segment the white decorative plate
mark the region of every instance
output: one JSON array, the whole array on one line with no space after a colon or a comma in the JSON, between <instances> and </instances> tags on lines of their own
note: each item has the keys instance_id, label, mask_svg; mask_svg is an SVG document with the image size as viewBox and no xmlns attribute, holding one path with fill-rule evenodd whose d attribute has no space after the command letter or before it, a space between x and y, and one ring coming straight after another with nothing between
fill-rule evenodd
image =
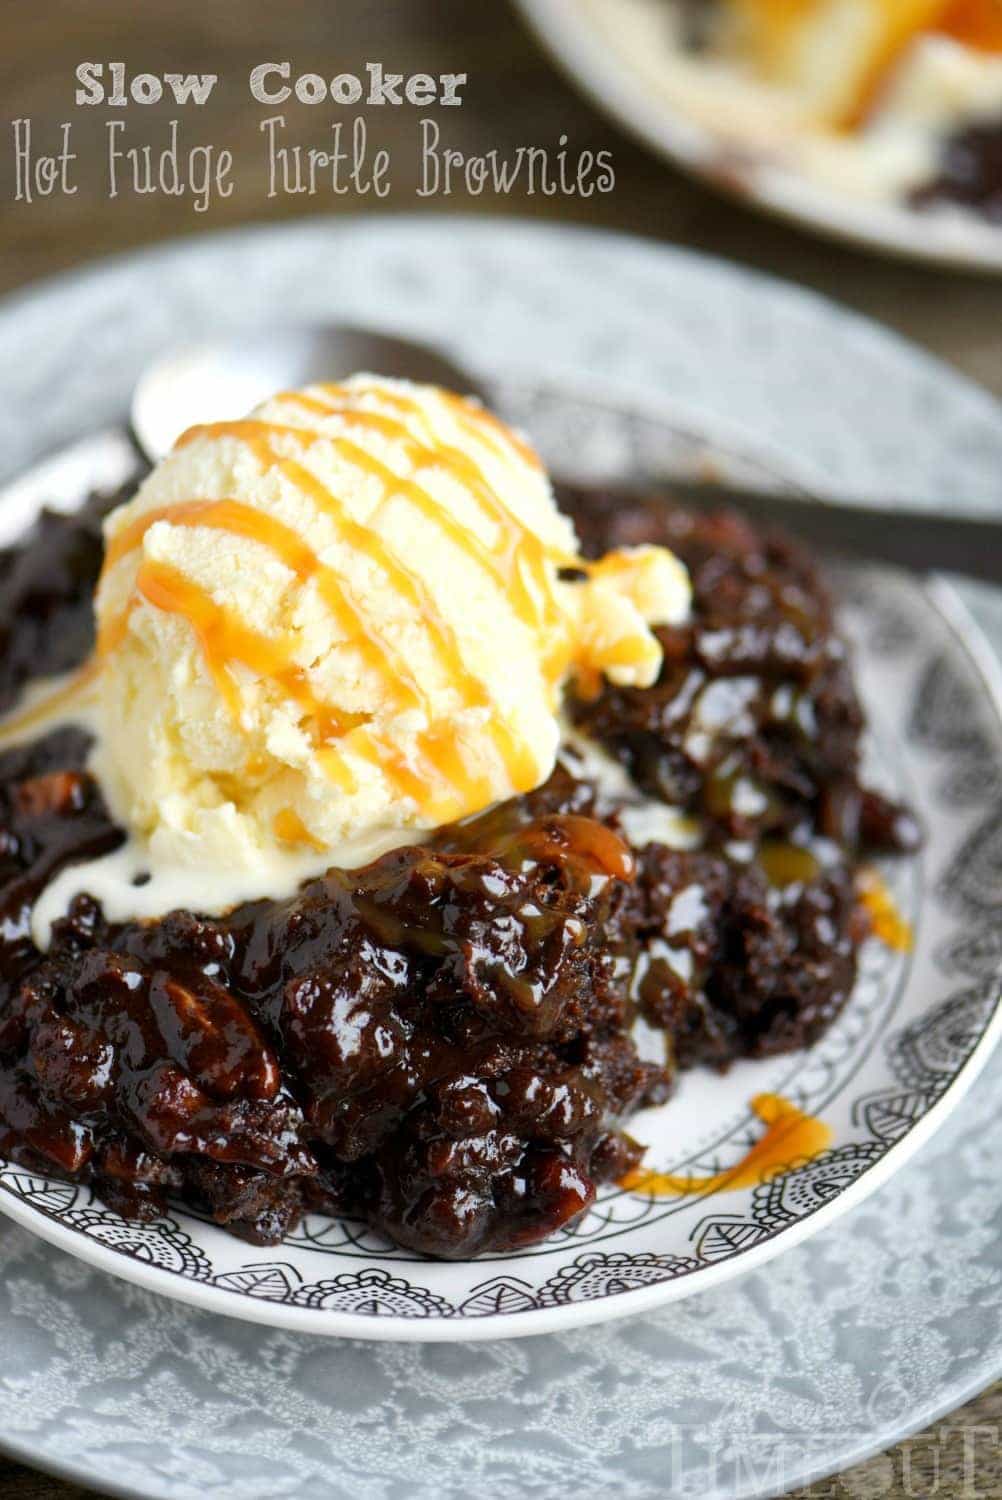
<instances>
[{"instance_id":1,"label":"white decorative plate","mask_svg":"<svg viewBox=\"0 0 1002 1500\"><path fill-rule=\"evenodd\" d=\"M709 1500L760 1500L845 1468L954 1410L1002 1372L1002 1251L997 1230L1002 1146L1002 1056L997 1052L943 1130L861 1207L774 1263L662 1310L538 1338L457 1345L328 1340L216 1316L122 1283L0 1218L0 1447L97 1491L167 1500L440 1500L560 1500L568 1495L663 1500L668 1491ZM197 237L96 265L0 304L0 475L9 479L40 455L117 417L140 366L165 345L246 319L248 307L301 319L340 318L431 337L448 328L461 359L560 379L599 369L623 391L656 389L687 405L683 421L729 446L736 430L767 442L778 472L836 490L938 507L946 494L1001 514L1002 412L988 394L886 330L799 288L721 261L607 233L500 219L380 215L304 221ZM1002 949L989 921L975 913L962 932L955 988L996 978ZM1002 592L970 586L962 594L1002 655ZM971 822L986 822L1001 798L990 775L969 786Z\"/></svg>"},{"instance_id":2,"label":"white decorative plate","mask_svg":"<svg viewBox=\"0 0 1002 1500\"><path fill-rule=\"evenodd\" d=\"M909 207L840 193L825 184L749 150L735 151L734 140L712 131L680 110L661 81L657 56L651 52L646 34L633 39L630 28L602 25L592 0L515 0L517 4L553 56L590 97L640 140L677 164L713 183L717 188L837 238L859 242L877 250L960 267L1002 271L1002 229L969 213L950 210L923 213Z\"/></svg>"},{"instance_id":3,"label":"white decorative plate","mask_svg":"<svg viewBox=\"0 0 1002 1500\"><path fill-rule=\"evenodd\" d=\"M310 1217L277 1250L255 1250L185 1211L146 1226L129 1223L95 1199L89 1189L47 1180L13 1165L0 1165L0 1209L63 1249L142 1286L220 1313L307 1332L392 1339L461 1340L533 1334L638 1312L711 1287L813 1234L888 1178L928 1136L970 1086L999 1029L1002 818L984 804L1002 788L1002 729L990 654L951 592L883 572L855 569L838 578L844 625L854 643L861 692L873 725L868 749L871 777L919 809L928 839L919 858L887 862L886 875L916 937L913 951L902 955L873 940L864 947L856 989L842 1017L810 1052L741 1066L724 1077L702 1070L686 1074L670 1104L635 1117L630 1132L649 1145L647 1163L658 1170L702 1178L739 1163L764 1128L749 1105L758 1093L779 1095L832 1129L832 1144L819 1157L752 1189L670 1198L608 1188L582 1220L530 1251L443 1265L397 1248L359 1223ZM573 466L575 477L692 472L709 459L732 473L762 466L758 460L709 448L651 405L508 380L498 388L503 408L531 433L557 472Z\"/></svg>"}]
</instances>

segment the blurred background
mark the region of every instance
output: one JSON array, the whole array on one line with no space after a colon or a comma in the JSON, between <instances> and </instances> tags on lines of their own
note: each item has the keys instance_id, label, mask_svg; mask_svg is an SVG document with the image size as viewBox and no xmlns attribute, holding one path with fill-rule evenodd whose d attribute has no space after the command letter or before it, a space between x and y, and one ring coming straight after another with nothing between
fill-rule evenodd
<instances>
[{"instance_id":1,"label":"blurred background","mask_svg":"<svg viewBox=\"0 0 1002 1500\"><path fill-rule=\"evenodd\" d=\"M503 0L471 5L468 0L338 0L320 5L316 0L174 0L168 8L119 0L52 0L6 5L1 83L9 120L29 116L51 150L59 122L72 119L79 155L103 162L105 108L76 109L74 69L81 60L124 61L129 71L217 72L221 78L206 106L179 110L173 101L117 111L129 123L128 139L161 142L168 119L180 115L187 138L234 150L240 167L233 196L196 215L187 199L123 196L108 202L100 175L91 167L74 196L55 196L29 205L13 202L13 183L5 181L0 210L0 292L97 257L181 234L211 231L242 222L305 214L401 211L528 215L599 224L737 259L827 293L905 333L1002 394L1002 278L902 262L828 240L767 216L685 176L637 144L589 104L556 69L515 11ZM463 108L437 111L449 146L476 154L528 144L555 147L564 132L572 149L613 150L617 176L615 193L590 197L469 196L461 189L448 198L418 199L417 111L406 107L368 110L374 142L393 151L392 193L382 202L330 195L267 198L267 165L257 126L269 111L251 99L246 80L252 65L271 59L289 61L296 72L363 72L366 60L379 59L393 72L468 72ZM332 116L348 118L357 111L292 102L285 106L287 144L326 145ZM3 171L12 177L12 151L6 151Z\"/></svg>"}]
</instances>

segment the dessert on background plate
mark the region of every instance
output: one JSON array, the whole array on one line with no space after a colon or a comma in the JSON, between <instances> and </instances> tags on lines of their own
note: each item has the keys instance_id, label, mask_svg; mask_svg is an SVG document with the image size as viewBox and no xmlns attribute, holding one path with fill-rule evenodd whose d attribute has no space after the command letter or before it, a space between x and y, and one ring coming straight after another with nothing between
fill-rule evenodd
<instances>
[{"instance_id":1,"label":"dessert on background plate","mask_svg":"<svg viewBox=\"0 0 1002 1500\"><path fill-rule=\"evenodd\" d=\"M667 1101L679 1069L778 1054L816 1041L848 1001L865 935L906 947L910 937L864 862L869 853L915 849L919 832L909 812L859 782L862 713L827 591L802 550L733 516L694 517L657 502L592 491L554 491L529 444L477 405L432 388L361 377L279 395L243 421L193 429L137 489L68 518L47 517L23 547L0 556L0 1086L0 1153L34 1170L87 1183L125 1217L156 1218L173 1198L256 1244L278 1243L306 1211L362 1219L411 1250L451 1259L530 1245L583 1214L603 1181L668 1194L719 1187L648 1175L624 1123L638 1108ZM769 1144L746 1169L763 1176L823 1148L826 1134L780 1099L756 1102Z\"/></svg>"},{"instance_id":2,"label":"dessert on background plate","mask_svg":"<svg viewBox=\"0 0 1002 1500\"><path fill-rule=\"evenodd\" d=\"M799 0L794 5L768 0L586 0L586 8L610 36L659 73L665 90L682 113L720 135L736 156L761 154L799 171L822 187L860 202L908 204L942 212L959 210L1002 224L1002 9L997 0Z\"/></svg>"},{"instance_id":3,"label":"dessert on background plate","mask_svg":"<svg viewBox=\"0 0 1002 1500\"><path fill-rule=\"evenodd\" d=\"M1002 53L998 0L926 4L903 0L852 0L842 6L813 0L774 4L771 0L514 0L554 58L594 101L657 153L727 192L789 220L877 250L944 265L995 270L1002 268L1002 165Z\"/></svg>"}]
</instances>

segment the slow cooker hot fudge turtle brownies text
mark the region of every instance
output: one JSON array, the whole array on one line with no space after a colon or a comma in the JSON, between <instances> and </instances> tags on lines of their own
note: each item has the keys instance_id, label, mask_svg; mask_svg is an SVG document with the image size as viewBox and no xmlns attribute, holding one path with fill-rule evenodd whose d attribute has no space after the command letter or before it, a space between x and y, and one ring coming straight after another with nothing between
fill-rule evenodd
<instances>
[{"instance_id":1,"label":"slow cooker hot fudge turtle brownies text","mask_svg":"<svg viewBox=\"0 0 1002 1500\"><path fill-rule=\"evenodd\" d=\"M35 1169L89 1183L122 1214L153 1218L175 1199L258 1245L278 1242L304 1212L361 1217L413 1250L450 1258L532 1244L584 1211L601 1183L622 1179L643 1153L622 1127L636 1109L668 1100L678 1070L809 1046L846 1004L870 922L857 876L870 852L908 852L920 838L912 815L858 781L863 717L826 589L801 549L732 515L693 517L665 504L592 491L553 494L530 448L478 407L441 393L366 378L280 397L245 422L192 433L132 497L96 498L74 518L46 516L21 548L0 557L0 1154ZM665 1061L641 1058L632 1031L638 1016L664 1035ZM80 668L68 684L32 684Z\"/></svg>"}]
</instances>

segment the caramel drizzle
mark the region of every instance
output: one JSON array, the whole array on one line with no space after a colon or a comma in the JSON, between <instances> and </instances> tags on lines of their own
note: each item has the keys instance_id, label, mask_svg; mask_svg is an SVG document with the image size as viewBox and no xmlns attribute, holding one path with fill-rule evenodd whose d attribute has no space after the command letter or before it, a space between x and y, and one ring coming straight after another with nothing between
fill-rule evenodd
<instances>
[{"instance_id":1,"label":"caramel drizzle","mask_svg":"<svg viewBox=\"0 0 1002 1500\"><path fill-rule=\"evenodd\" d=\"M998 0L948 0L944 13L940 16L936 29L973 49L993 54L1002 53L1002 3Z\"/></svg>"},{"instance_id":2,"label":"caramel drizzle","mask_svg":"<svg viewBox=\"0 0 1002 1500\"><path fill-rule=\"evenodd\" d=\"M767 1127L763 1136L735 1166L724 1171L703 1177L674 1175L635 1167L620 1180L620 1186L630 1191L647 1193L654 1197L698 1195L738 1190L757 1186L804 1162L812 1160L829 1147L833 1137L832 1129L822 1121L805 1114L789 1101L777 1095L760 1094L751 1101L752 1110Z\"/></svg>"},{"instance_id":3,"label":"caramel drizzle","mask_svg":"<svg viewBox=\"0 0 1002 1500\"><path fill-rule=\"evenodd\" d=\"M402 445L414 467L442 467L452 474L474 499L485 518L497 528L500 543L493 549L486 548L474 534L460 524L421 486L403 479L362 452L364 463L387 482L386 498L400 490L480 565L487 568L511 599L522 621L531 628L560 622L547 575L547 563L580 567L580 560L548 546L504 505L485 479L482 470L465 452L441 441L428 430L426 414L417 401L400 393L378 392L378 399L421 424L431 440L431 445L418 438L401 418L350 405L354 392L335 384L318 385L326 400L300 392L284 392L275 399L321 415L339 417L347 427L379 432ZM479 436L472 413L467 418L468 429ZM325 434L303 431L310 440L322 439ZM349 456L355 458L361 451L356 448Z\"/></svg>"},{"instance_id":4,"label":"caramel drizzle","mask_svg":"<svg viewBox=\"0 0 1002 1500\"><path fill-rule=\"evenodd\" d=\"M190 429L179 441L180 446L200 436L231 436L246 443L264 468L278 467L300 491L307 494L336 525L342 538L354 549L365 554L386 574L396 592L409 601L426 628L448 677L467 705L490 708L490 697L483 683L466 668L455 634L439 612L423 580L403 565L374 531L354 521L331 491L305 466L275 450L274 438L286 435L301 443L324 440L325 435L314 430L249 419ZM417 483L402 478L348 439L332 439L336 447L354 466L379 478L386 494L402 491L469 553L488 562L482 542L462 526ZM462 807L481 805L489 798L489 784L484 777L471 778L450 737L439 728L422 736L422 750L437 772L463 791ZM492 715L490 730L516 791L528 790L536 779L536 763L505 724ZM394 433L401 432L432 462L437 453L416 443L402 425L391 420ZM422 785L420 779L410 777L401 764L396 778L399 784ZM486 497L492 494L474 469ZM359 413L360 419L378 414ZM325 414L333 410L319 403ZM300 401L297 392L287 399Z\"/></svg>"},{"instance_id":5,"label":"caramel drizzle","mask_svg":"<svg viewBox=\"0 0 1002 1500\"><path fill-rule=\"evenodd\" d=\"M350 795L358 786L342 754L327 742L345 735L344 747L380 766L402 792L445 822L459 810L455 797L430 797L427 783L394 748L376 741L360 719L341 715L313 693L305 673L291 660L288 642L276 641L253 630L220 605L208 593L167 564L146 561L137 573L136 593L159 609L185 618L193 628L214 681L234 717L239 718L241 705L238 687L230 672L231 663L241 663L278 684L308 714L308 723L324 772Z\"/></svg>"},{"instance_id":6,"label":"caramel drizzle","mask_svg":"<svg viewBox=\"0 0 1002 1500\"><path fill-rule=\"evenodd\" d=\"M324 601L349 643L357 647L366 661L394 685L403 704L412 706L424 700L418 683L402 659L392 653L369 627L362 612L357 609L344 589L336 572L324 564L294 531L276 519L242 502L225 499L214 501L189 501L155 509L143 514L116 536L107 549L106 566L110 567L141 544L150 528L162 520L179 527L206 527L253 540L270 550L303 583L313 578ZM141 572L151 566L144 562Z\"/></svg>"},{"instance_id":7,"label":"caramel drizzle","mask_svg":"<svg viewBox=\"0 0 1002 1500\"><path fill-rule=\"evenodd\" d=\"M210 593L168 564L146 560L138 572L135 586L137 593L162 612L183 616L191 625L199 641L203 655L219 691L235 719L239 720L241 709L240 690L228 667L237 662L278 684L289 698L296 702L312 720L316 737L323 741L342 736L362 721L341 714L314 694L303 669L292 661L289 643L271 638L246 625L230 611L220 606Z\"/></svg>"},{"instance_id":8,"label":"caramel drizzle","mask_svg":"<svg viewBox=\"0 0 1002 1500\"><path fill-rule=\"evenodd\" d=\"M129 611L138 596L191 620L213 677L235 717L240 715L239 693L226 663L237 660L279 683L306 711L321 743L351 731L351 748L380 764L403 792L444 819L490 800L489 779L471 776L448 728L434 724L420 739L420 751L438 777L463 794L429 802L428 781L391 748L359 730L360 719L341 716L312 693L302 670L291 661L288 647L253 632L171 568L146 561L140 566L130 607L102 631L100 650L113 649L125 631ZM283 399L344 418L346 425L377 427L405 444L412 462L441 464L453 471L504 535L517 531L516 542L500 560L415 481L404 479L346 438L330 439L349 461L379 478L386 497L401 490L473 557L513 590L521 618L534 625L556 612L545 570L549 549L500 504L475 464L456 448L426 448L404 424L382 414L343 409L291 392ZM267 545L300 579L313 578L347 637L398 691L404 702L427 701L412 673L386 649L345 592L339 580L289 528L249 506L230 500L183 502L142 515L110 542L105 567L110 567L139 544L158 519L182 525L210 525ZM179 446L201 435L231 435L245 442L264 468L277 467L333 521L346 542L369 556L417 611L453 684L470 706L491 706L485 685L466 668L453 631L440 616L422 580L399 562L375 533L353 521L339 501L306 467L276 451L274 437L287 435L302 443L326 438L324 433L250 419L191 429L179 441ZM526 790L536 779L536 764L507 726L494 717L490 728L516 790ZM327 751L323 761L326 772L348 790L354 781L341 756ZM420 417L420 407L405 397L386 392L387 402ZM536 585L535 598L520 574L525 564ZM325 388L335 399L344 392L338 386ZM465 419L475 430L472 413Z\"/></svg>"},{"instance_id":9,"label":"caramel drizzle","mask_svg":"<svg viewBox=\"0 0 1002 1500\"><path fill-rule=\"evenodd\" d=\"M330 740L341 740L343 747L381 767L399 790L445 822L471 804L430 791L427 777L412 769L398 752L373 737L365 728L365 716L340 713L313 692L306 674L292 659L292 641L277 641L246 626L233 612L218 604L212 595L169 565L145 560L137 572L133 599L122 617L112 623L108 640L101 640L101 650L107 650L120 637L132 609L141 597L163 611L186 618L194 629L207 666L232 716L239 722L241 703L239 688L229 668L238 662L277 684L303 711L324 773L351 796L358 788L342 752L330 745ZM433 726L418 738L419 747L437 775L462 788L467 798L479 794L481 806L491 796L487 779L470 777L455 746L440 727ZM221 516L212 516L208 508L217 505L241 509L236 502L190 502L191 510L176 519L180 525L213 524L230 531ZM165 516L150 514L149 525Z\"/></svg>"},{"instance_id":10,"label":"caramel drizzle","mask_svg":"<svg viewBox=\"0 0 1002 1500\"><path fill-rule=\"evenodd\" d=\"M294 845L305 845L320 853L325 848L309 831L294 808L287 807L280 810L273 819L273 830L277 839L281 842Z\"/></svg>"},{"instance_id":11,"label":"caramel drizzle","mask_svg":"<svg viewBox=\"0 0 1002 1500\"><path fill-rule=\"evenodd\" d=\"M489 410L449 391L438 388L438 395L465 431L481 441L485 441L499 457L505 458L507 446L513 448L530 468L542 472L543 466L538 454L516 431L504 424ZM407 415L423 418L425 414L414 399L403 393L380 389L379 401ZM344 386L327 383L320 388L331 394L350 398L352 393Z\"/></svg>"},{"instance_id":12,"label":"caramel drizzle","mask_svg":"<svg viewBox=\"0 0 1002 1500\"><path fill-rule=\"evenodd\" d=\"M886 33L860 84L856 98L838 124L853 131L861 126L878 100L892 70L910 44L919 36L934 33L945 35L970 48L990 55L1002 53L1002 0L919 0L910 9L906 8L898 18L889 20Z\"/></svg>"},{"instance_id":13,"label":"caramel drizzle","mask_svg":"<svg viewBox=\"0 0 1002 1500\"><path fill-rule=\"evenodd\" d=\"M860 130L878 102L892 72L904 54L917 38L931 34L944 34L973 49L992 54L1002 53L1002 0L901 0L893 6L873 7L881 31L853 93L832 122L834 129L850 132ZM759 61L770 75L778 68L792 26L802 21L805 8L801 0L745 0L744 10L754 23L759 23L764 32Z\"/></svg>"},{"instance_id":14,"label":"caramel drizzle","mask_svg":"<svg viewBox=\"0 0 1002 1500\"><path fill-rule=\"evenodd\" d=\"M852 131L860 129L865 122L893 69L915 37L935 25L939 13L944 9L943 0L916 0L911 7L897 7L894 13L888 16L885 31L858 85L855 96L845 109L842 118L835 122L836 128Z\"/></svg>"}]
</instances>

